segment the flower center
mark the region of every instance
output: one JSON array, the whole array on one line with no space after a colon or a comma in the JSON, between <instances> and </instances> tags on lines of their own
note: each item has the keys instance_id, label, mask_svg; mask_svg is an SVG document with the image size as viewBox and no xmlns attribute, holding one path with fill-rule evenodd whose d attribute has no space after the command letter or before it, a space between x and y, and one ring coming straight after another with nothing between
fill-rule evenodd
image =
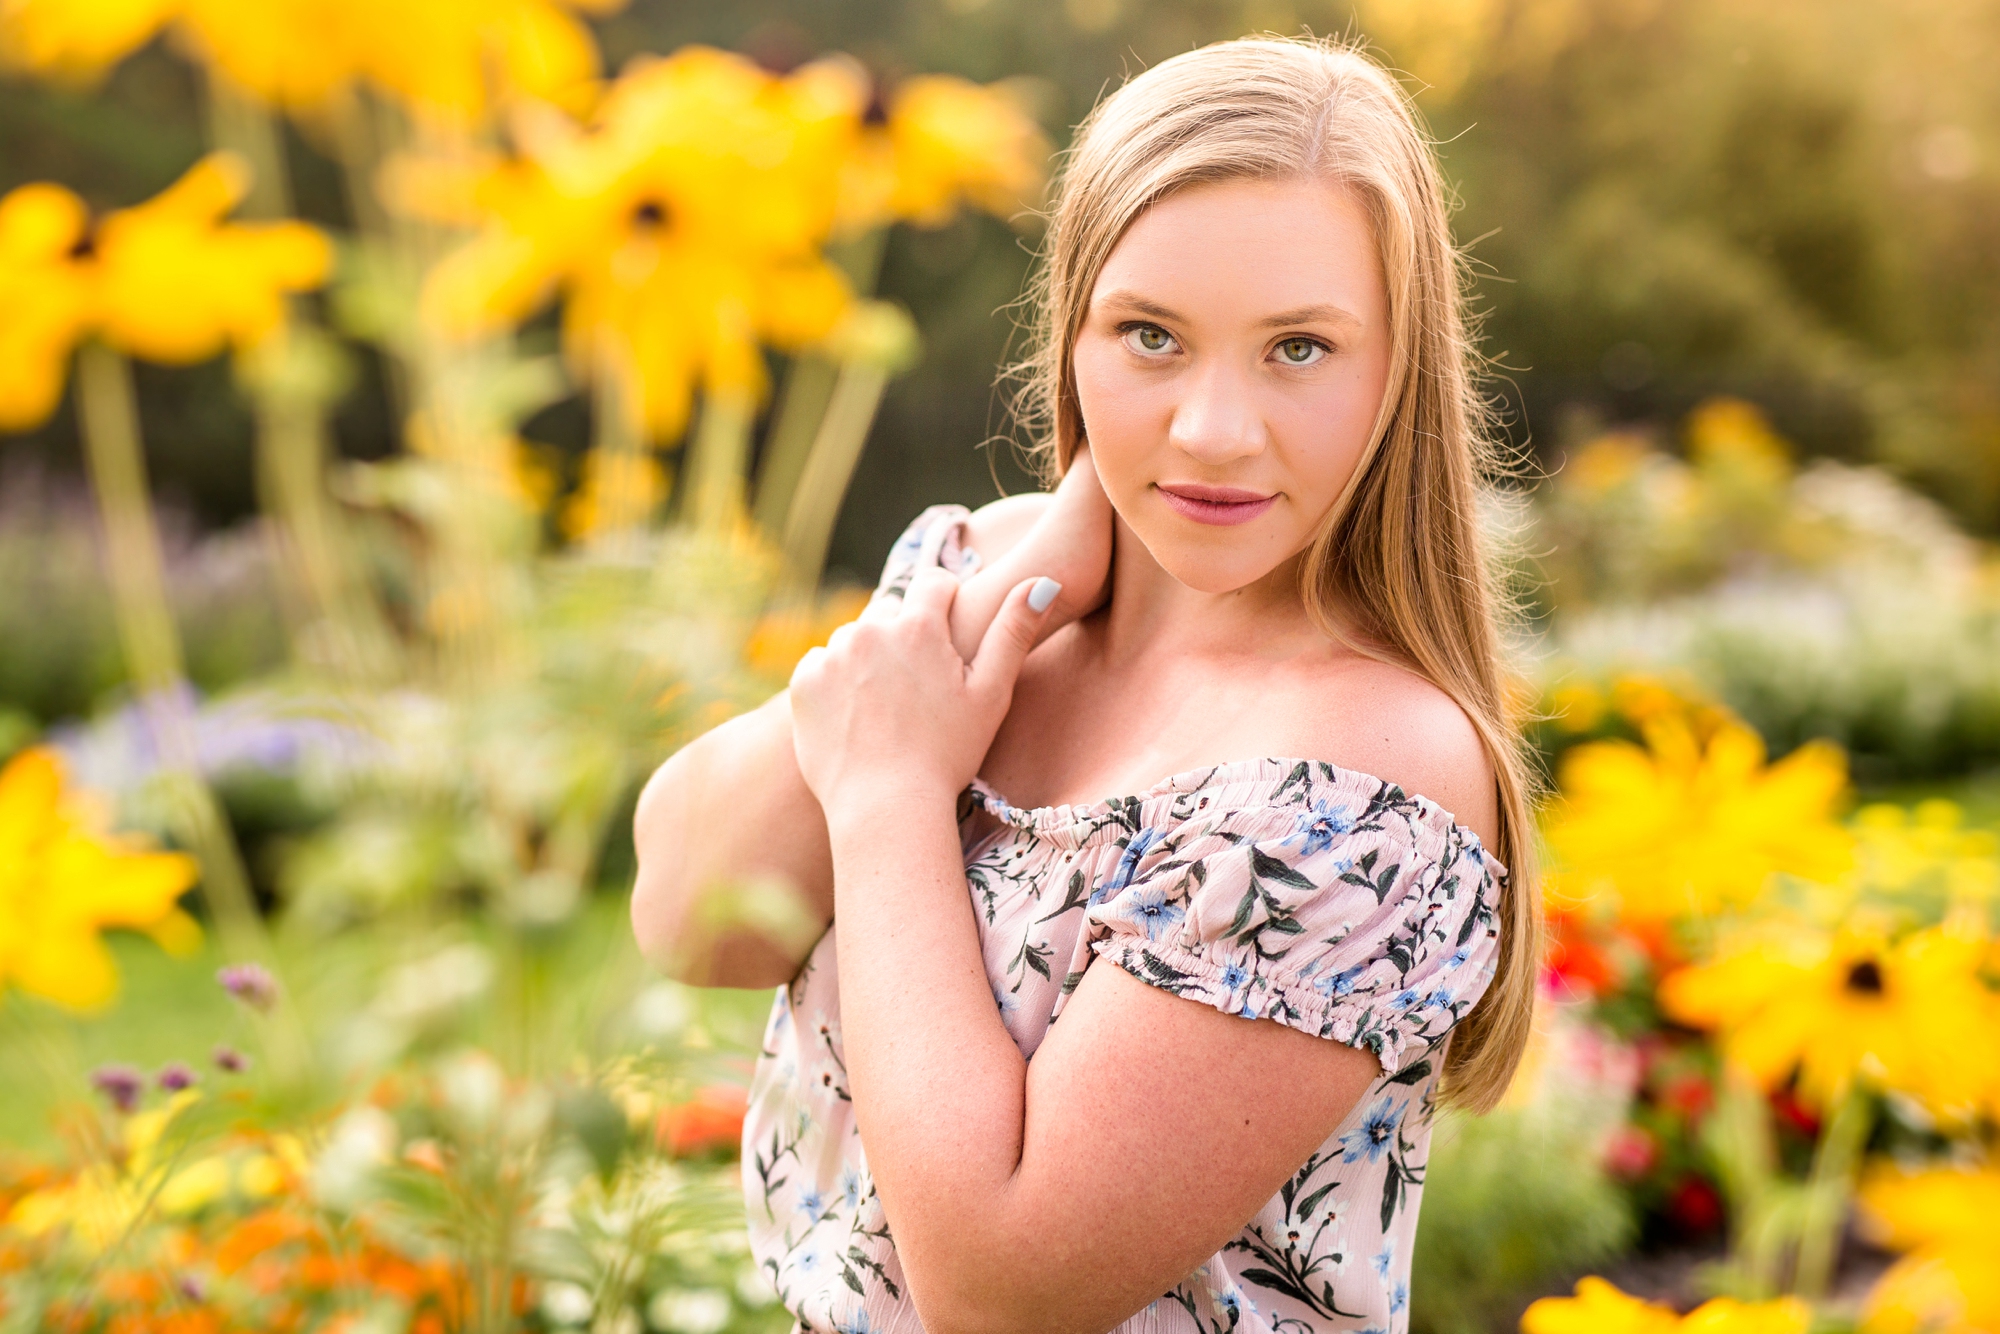
<instances>
[{"instance_id":1,"label":"flower center","mask_svg":"<svg viewBox=\"0 0 2000 1334\"><path fill-rule=\"evenodd\" d=\"M636 227L651 229L662 229L669 223L670 213L666 205L661 201L649 199L641 202L633 210L631 217L632 224Z\"/></svg>"},{"instance_id":2,"label":"flower center","mask_svg":"<svg viewBox=\"0 0 2000 1334\"><path fill-rule=\"evenodd\" d=\"M1879 964L1872 960L1865 960L1852 965L1845 981L1846 990L1871 995L1881 995L1885 989Z\"/></svg>"},{"instance_id":3,"label":"flower center","mask_svg":"<svg viewBox=\"0 0 2000 1334\"><path fill-rule=\"evenodd\" d=\"M67 253L68 258L75 261L82 261L95 257L96 247L94 234L86 232L72 245Z\"/></svg>"}]
</instances>

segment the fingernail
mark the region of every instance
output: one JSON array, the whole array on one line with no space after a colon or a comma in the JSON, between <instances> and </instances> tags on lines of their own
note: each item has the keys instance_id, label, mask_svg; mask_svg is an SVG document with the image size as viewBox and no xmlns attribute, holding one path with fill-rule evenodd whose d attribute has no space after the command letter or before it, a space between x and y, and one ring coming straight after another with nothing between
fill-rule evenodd
<instances>
[{"instance_id":1,"label":"fingernail","mask_svg":"<svg viewBox=\"0 0 2000 1334\"><path fill-rule=\"evenodd\" d=\"M1047 610L1059 593L1062 586L1055 580L1044 577L1038 580L1028 595L1028 604L1031 610L1039 614Z\"/></svg>"}]
</instances>

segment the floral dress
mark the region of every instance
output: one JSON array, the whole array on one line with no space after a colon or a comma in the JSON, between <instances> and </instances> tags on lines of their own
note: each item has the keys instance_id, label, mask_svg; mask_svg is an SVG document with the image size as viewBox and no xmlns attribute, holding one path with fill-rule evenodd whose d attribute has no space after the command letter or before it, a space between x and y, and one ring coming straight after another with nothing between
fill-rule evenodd
<instances>
[{"instance_id":1,"label":"floral dress","mask_svg":"<svg viewBox=\"0 0 2000 1334\"><path fill-rule=\"evenodd\" d=\"M1497 951L1496 900L1504 867L1438 805L1368 775L1305 759L1254 759L1177 774L1144 792L1091 805L1019 809L979 781L961 799L966 878L997 1011L1025 1056L1031 1058L1088 967L1110 965L1191 1001L1352 1045L1377 1055L1383 1072L1341 1125L1224 1248L1120 1327L1116 1334L1302 1334L1407 1328L1409 1268L1445 1037L1490 983ZM919 1334L921 1328L867 1164L846 1082L835 959L835 924L773 1004L755 1074L741 1151L753 1252L802 1330L829 1334ZM881 591L898 596L918 569L934 563L964 574L977 559L963 544L963 508L938 506L919 518L892 552Z\"/></svg>"}]
</instances>

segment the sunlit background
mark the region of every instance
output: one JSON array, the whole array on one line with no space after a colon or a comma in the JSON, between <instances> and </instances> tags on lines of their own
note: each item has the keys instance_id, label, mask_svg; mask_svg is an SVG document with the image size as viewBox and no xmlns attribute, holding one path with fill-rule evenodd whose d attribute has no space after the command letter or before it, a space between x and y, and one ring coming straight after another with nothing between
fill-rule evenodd
<instances>
[{"instance_id":1,"label":"sunlit background","mask_svg":"<svg viewBox=\"0 0 2000 1334\"><path fill-rule=\"evenodd\" d=\"M1419 1237L1409 1328L1430 1333L2000 1331L2000 416L2000 3L1602 0L769 0L0 0L0 1327L88 1332L788 1330L746 1251L733 1179L746 1085L768 996L694 992L651 976L623 929L636 786L676 745L779 688L800 653L853 613L896 533L922 506L1030 488L1003 383L1053 157L1102 90L1174 51L1251 31L1366 37L1415 90L1457 194L1499 426L1519 463L1488 516L1520 611L1520 708L1547 760L1550 945L1537 1043L1502 1111L1440 1124ZM795 930L781 892L746 886L740 911L776 935Z\"/></svg>"}]
</instances>

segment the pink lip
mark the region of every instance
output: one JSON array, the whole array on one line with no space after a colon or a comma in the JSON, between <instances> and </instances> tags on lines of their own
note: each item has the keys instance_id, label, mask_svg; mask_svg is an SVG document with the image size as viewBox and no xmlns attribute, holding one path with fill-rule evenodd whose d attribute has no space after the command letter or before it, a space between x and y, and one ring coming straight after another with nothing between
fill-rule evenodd
<instances>
[{"instance_id":1,"label":"pink lip","mask_svg":"<svg viewBox=\"0 0 2000 1334\"><path fill-rule=\"evenodd\" d=\"M1203 524L1228 526L1249 522L1265 513L1278 499L1277 494L1262 494L1242 488L1178 484L1155 484L1167 504L1184 517Z\"/></svg>"}]
</instances>

